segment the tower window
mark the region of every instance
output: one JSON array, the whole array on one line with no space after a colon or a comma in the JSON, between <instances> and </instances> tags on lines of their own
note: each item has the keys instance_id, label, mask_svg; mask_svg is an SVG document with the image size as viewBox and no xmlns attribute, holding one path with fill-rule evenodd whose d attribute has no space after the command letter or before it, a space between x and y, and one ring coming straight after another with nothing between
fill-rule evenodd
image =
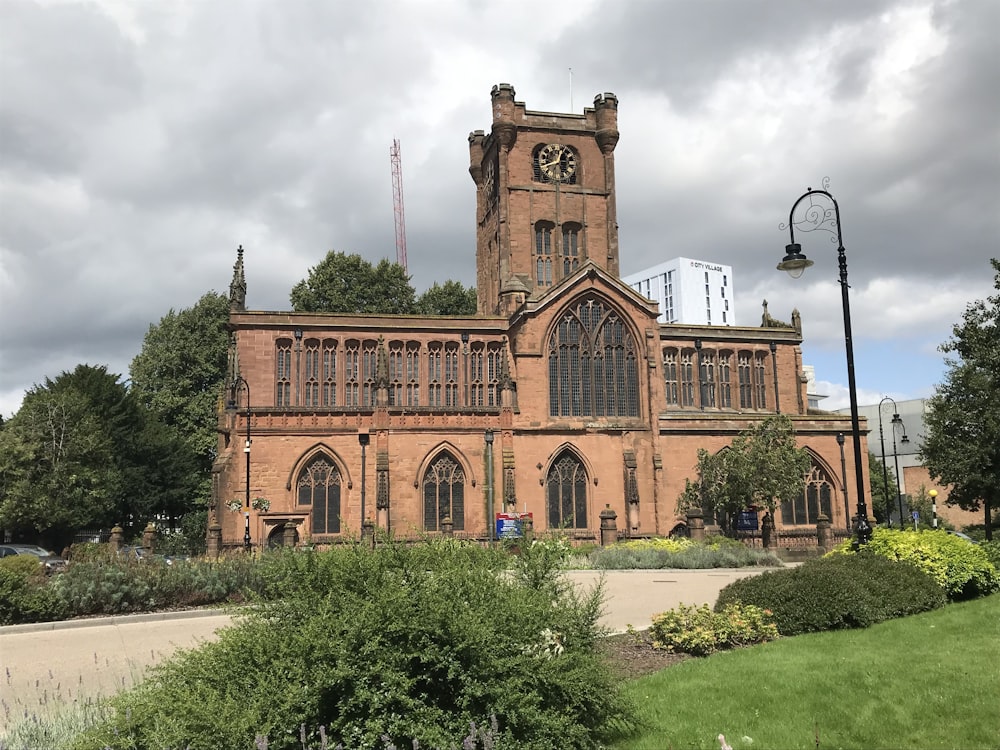
<instances>
[{"instance_id":1,"label":"tower window","mask_svg":"<svg viewBox=\"0 0 1000 750\"><path fill-rule=\"evenodd\" d=\"M562 274L564 278L569 275L579 267L579 249L578 245L580 228L578 224L564 224L562 228L562 246L561 250L562 260ZM649 282L646 280L646 296L649 297Z\"/></svg>"},{"instance_id":2,"label":"tower window","mask_svg":"<svg viewBox=\"0 0 1000 750\"><path fill-rule=\"evenodd\" d=\"M547 287L553 284L552 237L555 226L550 222L538 222L535 227L535 279L537 287Z\"/></svg>"}]
</instances>

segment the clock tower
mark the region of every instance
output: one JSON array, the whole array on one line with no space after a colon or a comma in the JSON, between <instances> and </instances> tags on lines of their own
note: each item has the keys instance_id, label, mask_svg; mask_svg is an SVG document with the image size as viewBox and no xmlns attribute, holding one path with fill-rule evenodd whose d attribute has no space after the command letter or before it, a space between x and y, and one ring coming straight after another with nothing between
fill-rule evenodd
<instances>
[{"instance_id":1,"label":"clock tower","mask_svg":"<svg viewBox=\"0 0 1000 750\"><path fill-rule=\"evenodd\" d=\"M618 232L615 203L614 151L619 135L617 127L617 98L611 93L596 95L593 108L587 107L581 115L531 111L515 99L513 86L503 83L492 87L493 122L491 132L475 131L470 134L470 173L477 187L477 272L478 312L489 315L513 313L526 299L537 299L589 259L615 276L619 274Z\"/></svg>"}]
</instances>

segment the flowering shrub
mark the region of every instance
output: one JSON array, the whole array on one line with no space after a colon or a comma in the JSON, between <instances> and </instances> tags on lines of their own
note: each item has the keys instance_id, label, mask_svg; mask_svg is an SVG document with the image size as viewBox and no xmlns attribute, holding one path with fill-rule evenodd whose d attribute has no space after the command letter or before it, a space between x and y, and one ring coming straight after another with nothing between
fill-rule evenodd
<instances>
[{"instance_id":1,"label":"flowering shrub","mask_svg":"<svg viewBox=\"0 0 1000 750\"><path fill-rule=\"evenodd\" d=\"M683 537L679 538L661 538L639 539L631 540L622 544L624 548L635 551L648 549L657 550L673 553L680 552L690 547L694 544L689 538Z\"/></svg>"},{"instance_id":2,"label":"flowering shrub","mask_svg":"<svg viewBox=\"0 0 1000 750\"><path fill-rule=\"evenodd\" d=\"M919 531L877 528L866 548L873 553L891 560L910 562L933 578L945 591L950 599L966 599L987 595L1000 589L1000 575L983 549L960 538L940 531L926 530ZM851 553L850 541L845 541L829 554Z\"/></svg>"},{"instance_id":3,"label":"flowering shrub","mask_svg":"<svg viewBox=\"0 0 1000 750\"><path fill-rule=\"evenodd\" d=\"M761 643L776 639L779 635L770 611L756 606L736 603L726 606L721 612L713 612L706 604L699 607L683 605L654 617L651 628L654 648L697 655L707 655L719 650Z\"/></svg>"},{"instance_id":4,"label":"flowering shrub","mask_svg":"<svg viewBox=\"0 0 1000 750\"><path fill-rule=\"evenodd\" d=\"M226 503L226 505L230 511L234 512L238 512L242 510L243 505L243 501L237 498L234 498Z\"/></svg>"}]
</instances>

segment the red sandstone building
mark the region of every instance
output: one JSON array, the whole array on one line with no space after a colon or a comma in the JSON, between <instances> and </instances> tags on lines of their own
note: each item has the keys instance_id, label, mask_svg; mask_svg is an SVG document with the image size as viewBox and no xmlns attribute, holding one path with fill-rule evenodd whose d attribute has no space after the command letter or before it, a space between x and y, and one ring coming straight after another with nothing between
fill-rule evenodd
<instances>
[{"instance_id":1,"label":"red sandstone building","mask_svg":"<svg viewBox=\"0 0 1000 750\"><path fill-rule=\"evenodd\" d=\"M741 431L778 412L792 417L799 441L814 459L799 502L788 503L775 515L778 530L814 529L820 511L840 530L848 526L843 487L856 487L851 460L843 477L838 432L847 437L846 456L853 456L849 417L808 409L800 350L801 326L780 324L765 313L762 327L659 325L657 306L620 281L614 158L618 101L613 94L598 95L582 115L527 111L507 83L492 89L492 128L469 134L470 172L478 195L476 256L478 313L467 317L372 316L249 311L241 251L231 286L231 371L241 382L238 406L222 411L209 537L227 547L243 545L246 527L254 546L304 540L327 544L361 532L362 518L402 536L451 532L458 536L488 539L494 512L531 512L535 530L563 529L579 538L597 539L601 511L614 510L619 535L668 535L686 522L677 512L677 499L696 467L698 449L720 450ZM268 499L257 508L230 510L247 495L245 440L248 417L252 444L248 495Z\"/></svg>"}]
</instances>

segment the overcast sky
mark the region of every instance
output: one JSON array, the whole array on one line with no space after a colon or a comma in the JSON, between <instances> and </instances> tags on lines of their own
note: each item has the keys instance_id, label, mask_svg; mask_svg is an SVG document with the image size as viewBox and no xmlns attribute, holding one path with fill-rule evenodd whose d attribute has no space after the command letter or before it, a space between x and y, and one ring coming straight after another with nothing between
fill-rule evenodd
<instances>
[{"instance_id":1,"label":"overcast sky","mask_svg":"<svg viewBox=\"0 0 1000 750\"><path fill-rule=\"evenodd\" d=\"M90 2L0 1L0 415L17 411L25 389L85 362L125 376L149 325L212 290L227 293L237 245L244 245L250 309L288 310L290 289L331 250L396 259L389 150L395 137L401 142L409 269L417 292L447 278L474 283L475 191L468 172L468 132L491 127L490 88L508 81L529 109L580 113L602 91L618 95L621 138L616 153L622 272L627 274L678 256L732 265L738 325L758 325L765 297L772 316L788 321L795 306L802 312L805 364L814 364L827 409L847 405L843 326L835 246L819 233L796 235L816 265L796 281L775 270L788 238L780 226L799 195L827 179L839 203L849 269L860 403L929 396L945 371L938 349L969 302L992 293L990 258L1000 256L1000 1L908 2L885 0L646 0L335 2L326 0L101 0Z\"/></svg>"}]
</instances>

